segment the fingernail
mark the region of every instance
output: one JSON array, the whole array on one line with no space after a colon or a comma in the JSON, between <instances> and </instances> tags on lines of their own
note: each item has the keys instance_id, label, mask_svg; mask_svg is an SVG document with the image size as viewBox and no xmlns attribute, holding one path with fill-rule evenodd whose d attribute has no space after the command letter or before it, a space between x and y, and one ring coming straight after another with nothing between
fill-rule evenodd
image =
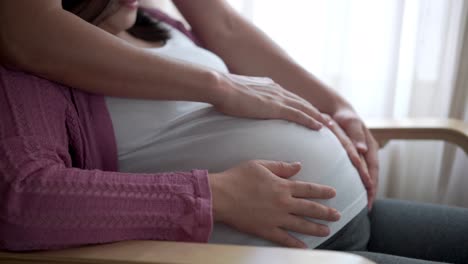
<instances>
[{"instance_id":1,"label":"fingernail","mask_svg":"<svg viewBox=\"0 0 468 264\"><path fill-rule=\"evenodd\" d=\"M306 249L309 247L304 243L302 242L297 244L299 248Z\"/></svg>"},{"instance_id":2,"label":"fingernail","mask_svg":"<svg viewBox=\"0 0 468 264\"><path fill-rule=\"evenodd\" d=\"M358 150L362 151L367 152L368 148L367 145L361 142L360 142L356 144L356 148L358 148Z\"/></svg>"},{"instance_id":3,"label":"fingernail","mask_svg":"<svg viewBox=\"0 0 468 264\"><path fill-rule=\"evenodd\" d=\"M334 219L339 220L341 218L341 214L335 209L333 209L333 211L332 215Z\"/></svg>"},{"instance_id":4,"label":"fingernail","mask_svg":"<svg viewBox=\"0 0 468 264\"><path fill-rule=\"evenodd\" d=\"M297 162L292 162L291 165L296 166L300 166L301 164L301 162L295 161Z\"/></svg>"},{"instance_id":5,"label":"fingernail","mask_svg":"<svg viewBox=\"0 0 468 264\"><path fill-rule=\"evenodd\" d=\"M324 236L328 236L330 232L330 229L327 227L321 227L320 230L320 234Z\"/></svg>"}]
</instances>

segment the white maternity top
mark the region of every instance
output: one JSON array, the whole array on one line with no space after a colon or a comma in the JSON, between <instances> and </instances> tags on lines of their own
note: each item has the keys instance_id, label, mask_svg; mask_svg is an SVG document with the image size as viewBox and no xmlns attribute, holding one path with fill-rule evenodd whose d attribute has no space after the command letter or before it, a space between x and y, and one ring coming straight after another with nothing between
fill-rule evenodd
<instances>
[{"instance_id":1,"label":"white maternity top","mask_svg":"<svg viewBox=\"0 0 468 264\"><path fill-rule=\"evenodd\" d=\"M332 223L317 221L329 225L331 232L330 237L340 229L361 211L367 204L366 192L356 171L339 142L329 130L324 128L319 131L314 131L293 123L281 120L259 120L239 118L224 115L214 110L210 104L196 102L141 100L107 97L106 100L113 124L116 137L120 170L126 172L157 172L190 170L196 168L207 169L211 172L220 172L247 160L257 159L291 161L301 161L303 169L291 179L318 183L334 187L338 193L335 198L318 202L337 209L342 215L341 220ZM161 24L170 30L171 37L163 47L150 49L156 54L215 69L221 72L228 72L227 67L218 56L197 46L182 33L168 25ZM221 223L215 223L209 243L220 243L273 246L271 242L239 232ZM293 234L313 248L325 241L328 237L317 237L300 234Z\"/></svg>"}]
</instances>

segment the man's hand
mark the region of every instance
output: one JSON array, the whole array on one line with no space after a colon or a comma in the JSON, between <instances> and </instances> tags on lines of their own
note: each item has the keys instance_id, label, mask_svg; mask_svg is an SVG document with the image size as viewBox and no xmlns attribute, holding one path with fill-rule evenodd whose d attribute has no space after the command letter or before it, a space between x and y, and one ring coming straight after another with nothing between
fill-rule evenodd
<instances>
[{"instance_id":1,"label":"man's hand","mask_svg":"<svg viewBox=\"0 0 468 264\"><path fill-rule=\"evenodd\" d=\"M379 164L378 163L378 146L377 142L372 135L369 130L353 109L349 108L343 108L335 112L327 126L335 133L347 152L350 159L359 172L362 181L367 191L368 197L368 205L371 209L376 196L378 181Z\"/></svg>"},{"instance_id":2,"label":"man's hand","mask_svg":"<svg viewBox=\"0 0 468 264\"><path fill-rule=\"evenodd\" d=\"M267 119L282 119L299 124L314 130L318 130L322 128L324 121L322 114L317 108L307 101L299 96L283 88L272 79L264 77L247 76L231 74L219 74L217 84L220 88L215 100L211 101L217 111L227 115L246 118Z\"/></svg>"}]
</instances>

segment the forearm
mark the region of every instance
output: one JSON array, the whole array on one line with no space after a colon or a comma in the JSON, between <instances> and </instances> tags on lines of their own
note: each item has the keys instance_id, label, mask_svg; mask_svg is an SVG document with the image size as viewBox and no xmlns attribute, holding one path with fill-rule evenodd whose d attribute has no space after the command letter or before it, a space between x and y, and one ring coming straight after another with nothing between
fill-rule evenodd
<instances>
[{"instance_id":1,"label":"forearm","mask_svg":"<svg viewBox=\"0 0 468 264\"><path fill-rule=\"evenodd\" d=\"M0 248L17 251L62 248L90 244L116 242L126 240L161 240L207 242L212 226L211 199L205 171L149 174L135 174L60 168L58 165L41 169L20 180L21 173L17 176L18 180L4 181L0 182L0 189L5 191L5 202L0 206L2 212Z\"/></svg>"},{"instance_id":2,"label":"forearm","mask_svg":"<svg viewBox=\"0 0 468 264\"><path fill-rule=\"evenodd\" d=\"M207 242L212 226L211 196L207 171L203 170L193 170L189 172L180 172L144 174L126 173L71 168L69 159L64 152L68 148L59 146L45 136L36 135L27 137L20 136L5 138L2 133L0 143L0 191L5 195L0 206L0 249L17 250L36 250L60 248L98 243L105 243L126 240L166 240Z\"/></svg>"},{"instance_id":3,"label":"forearm","mask_svg":"<svg viewBox=\"0 0 468 264\"><path fill-rule=\"evenodd\" d=\"M268 76L287 89L299 95L312 103L322 112L331 113L340 105L347 105L346 101L334 91L325 85L295 62L285 52L260 30L239 15L222 1L214 1L206 0L204 4L209 4L211 13L210 18L199 18L197 8L202 8L202 4L188 3L182 0L173 1L188 19L194 31L206 47L219 55L225 61L232 72L238 74L258 76Z\"/></svg>"},{"instance_id":4,"label":"forearm","mask_svg":"<svg viewBox=\"0 0 468 264\"><path fill-rule=\"evenodd\" d=\"M2 63L25 70L58 82L93 93L116 96L155 99L196 101L211 102L216 88L216 75L210 70L164 58L139 48L134 47L69 13L62 10L60 6L39 9L42 2L18 1L3 1L0 6L2 10L0 18ZM20 5L25 2L24 7Z\"/></svg>"}]
</instances>

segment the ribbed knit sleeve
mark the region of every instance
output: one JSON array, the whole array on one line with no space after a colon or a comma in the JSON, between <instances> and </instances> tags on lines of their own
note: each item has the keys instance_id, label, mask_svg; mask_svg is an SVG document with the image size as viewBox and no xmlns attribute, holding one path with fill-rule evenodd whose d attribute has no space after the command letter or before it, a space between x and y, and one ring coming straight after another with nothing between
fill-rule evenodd
<instances>
[{"instance_id":1,"label":"ribbed knit sleeve","mask_svg":"<svg viewBox=\"0 0 468 264\"><path fill-rule=\"evenodd\" d=\"M48 87L47 81L37 78L23 82L21 74L13 77L2 69L0 86L0 248L15 251L62 248L81 245L140 239L153 240L192 241L207 242L212 227L211 197L206 170L193 170L189 172L177 172L146 174L134 174L76 168L73 156L78 154L74 151L81 146L70 146L69 141L70 130L81 129L70 120L72 112L66 89L57 87Z\"/></svg>"}]
</instances>

